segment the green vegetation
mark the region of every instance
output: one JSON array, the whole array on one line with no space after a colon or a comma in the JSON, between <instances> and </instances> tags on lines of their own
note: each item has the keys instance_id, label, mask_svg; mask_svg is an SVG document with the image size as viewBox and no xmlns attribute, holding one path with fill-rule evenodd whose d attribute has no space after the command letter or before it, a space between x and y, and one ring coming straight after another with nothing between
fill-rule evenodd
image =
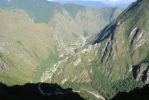
<instances>
[{"instance_id":1,"label":"green vegetation","mask_svg":"<svg viewBox=\"0 0 149 100\"><path fill-rule=\"evenodd\" d=\"M53 83L57 83L66 88L70 87L77 91L80 91L80 94L87 99L95 99L94 95L87 91L92 91L97 93L101 93L105 98L110 99L117 93L121 91L125 91L127 92L136 87L140 87L144 84L141 79L137 81L134 79L133 72L133 66L144 63L145 63L143 70L147 70L145 65L149 65L149 44L149 38L148 34L149 30L147 27L149 23L146 21L149 17L148 10L146 9L148 6L148 0L143 0L139 1L134 5L123 12L118 18L113 21L99 34L92 37L91 42L98 45L87 45L84 47L78 47L80 46L78 42L83 38L89 37L91 33L97 33L119 14L122 11L117 8L96 9L73 5L64 5L53 3L43 0L14 0L8 3L0 0L0 7L6 9L0 9L0 13L1 25L0 29L2 42L0 54L0 62L6 64L8 68L4 69L0 71L1 80L2 82L10 85L15 84L22 84L28 82L37 82L42 81L47 82L51 81L51 77ZM79 50L77 53L73 54L73 49ZM140 71L138 75L145 74ZM29 19L32 18L36 23L33 22ZM30 18L29 18L25 12L29 14ZM143 17L138 15L144 15ZM68 59L64 58L68 56ZM5 23L8 21L10 23ZM73 46L76 44L78 46ZM73 45L72 47L69 45ZM41 79L43 76L43 80Z\"/></svg>"},{"instance_id":2,"label":"green vegetation","mask_svg":"<svg viewBox=\"0 0 149 100\"><path fill-rule=\"evenodd\" d=\"M45 0L13 0L9 3L8 1L6 5L6 2L1 2L0 0L0 6L5 8L6 6L6 8L15 9L22 9L26 11L30 16L30 17L34 19L35 22L43 22L48 23L49 19L52 18L54 11L54 10L59 9L57 10L62 10L60 9L61 7L62 6L56 3L52 3L52 4L49 2Z\"/></svg>"},{"instance_id":3,"label":"green vegetation","mask_svg":"<svg viewBox=\"0 0 149 100\"><path fill-rule=\"evenodd\" d=\"M90 47L90 46L85 48L74 56L75 57L70 58L68 62L63 63L61 68L65 70L59 74L63 77L57 77L57 75L54 76L54 77L59 84L61 82L57 81L57 80L61 80L60 81L65 78L63 76L67 75L72 77L64 84L68 84L68 83L73 77L77 76L78 79L75 80L75 82L86 83L92 88L102 94L105 98L110 99L119 92L127 92L135 88L136 87L141 87L145 84L144 83L140 77L140 79L136 81L134 75L133 77L134 70L133 66L138 65L145 63L144 68L143 65L142 65L137 75L146 75L146 77L149 77L146 73L142 73L148 70L149 62L148 64L149 54L149 44L149 37L148 35L149 29L147 29L148 23L146 20L149 18L149 14L147 8L149 3L148 0L140 0L134 5L133 5L122 13L119 17L112 22L106 27L105 27L101 33L92 37L92 42L90 42L95 44L96 45ZM86 70L89 80L91 81L85 81L85 75L79 78L79 74L84 71L85 72ZM75 59L80 59L79 58L83 59L76 65L72 64L77 60ZM66 73L70 70L71 74L71 75ZM111 18L107 17L107 20ZM140 16L141 14L145 16ZM105 16L108 16L108 15L105 14Z\"/></svg>"},{"instance_id":4,"label":"green vegetation","mask_svg":"<svg viewBox=\"0 0 149 100\"><path fill-rule=\"evenodd\" d=\"M110 20L109 20L104 23L104 17L101 24L101 19L98 18L105 13L110 13L105 11L101 13L103 9L101 10L81 6L73 5L64 5L56 3L49 2L45 0L12 0L9 2L6 0L0 0L0 15L1 23L0 32L2 37L0 43L0 47L3 50L0 50L0 54L2 54L4 62L7 64L9 71L0 71L0 75L2 76L1 80L4 83L11 85L16 84L23 84L27 82L35 82L40 81L41 75L52 66L58 63L58 61L63 59L59 59L59 54L65 55L69 56L67 53L71 47L69 47L70 43L73 44L78 44L79 41L82 41L82 37L89 35L93 33L99 32ZM87 27L83 25L86 24L86 20L88 21L87 23L93 23ZM78 15L79 19L74 19L75 15ZM92 29L92 24L97 26ZM99 16L91 16L95 14ZM69 11L73 9L73 12ZM84 13L78 13L82 11ZM84 20L78 20L81 18ZM54 27L58 25L60 27ZM116 16L119 14L118 12ZM75 48L79 47L76 46ZM77 71L74 72L77 73ZM85 12L90 12L88 13Z\"/></svg>"},{"instance_id":5,"label":"green vegetation","mask_svg":"<svg viewBox=\"0 0 149 100\"><path fill-rule=\"evenodd\" d=\"M112 84L115 84L113 86L113 90L114 88L116 92L128 92L134 88L135 87L141 87L145 84L141 81L139 81L137 82L134 78L131 72L131 75L127 76L129 77L125 79L117 82Z\"/></svg>"},{"instance_id":6,"label":"green vegetation","mask_svg":"<svg viewBox=\"0 0 149 100\"><path fill-rule=\"evenodd\" d=\"M69 4L65 4L64 7L66 10L67 12L68 10L68 14L69 13L71 17L75 19L76 16L78 12L79 11L83 10L87 7L77 5Z\"/></svg>"},{"instance_id":7,"label":"green vegetation","mask_svg":"<svg viewBox=\"0 0 149 100\"><path fill-rule=\"evenodd\" d=\"M35 71L34 74L33 78L33 82L39 82L40 79L38 79L42 76L43 72L44 72L54 65L56 63L59 61L59 53L55 48L55 51L51 51L49 54L49 57L47 59L43 60L41 60L41 61L37 69L39 69Z\"/></svg>"}]
</instances>

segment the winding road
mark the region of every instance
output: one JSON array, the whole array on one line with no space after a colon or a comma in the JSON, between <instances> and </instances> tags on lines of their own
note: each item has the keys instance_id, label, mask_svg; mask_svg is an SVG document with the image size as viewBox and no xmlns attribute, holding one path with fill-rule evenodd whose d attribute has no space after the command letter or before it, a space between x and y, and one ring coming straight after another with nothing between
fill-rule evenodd
<instances>
[{"instance_id":1,"label":"winding road","mask_svg":"<svg viewBox=\"0 0 149 100\"><path fill-rule=\"evenodd\" d=\"M92 91L90 91L86 89L81 89L93 95L98 99L101 100L105 100L104 96L103 98L99 93L96 93Z\"/></svg>"}]
</instances>

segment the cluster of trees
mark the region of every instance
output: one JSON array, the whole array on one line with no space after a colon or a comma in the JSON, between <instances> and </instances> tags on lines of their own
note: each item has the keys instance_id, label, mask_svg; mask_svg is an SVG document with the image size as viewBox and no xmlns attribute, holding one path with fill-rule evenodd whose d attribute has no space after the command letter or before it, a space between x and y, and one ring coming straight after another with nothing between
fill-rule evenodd
<instances>
[{"instance_id":1,"label":"cluster of trees","mask_svg":"<svg viewBox=\"0 0 149 100\"><path fill-rule=\"evenodd\" d=\"M102 94L105 98L110 99L114 96L119 92L128 92L130 91L136 87L141 87L145 84L141 81L136 81L134 78L133 73L129 74L127 78L123 80L118 80L120 81L113 82L109 80L108 79L108 75L105 74L107 73L102 73L102 70L98 69L98 67L96 66L100 65L96 63L98 62L94 62L93 65L93 72L94 72L91 77L92 80L91 85L91 86Z\"/></svg>"}]
</instances>

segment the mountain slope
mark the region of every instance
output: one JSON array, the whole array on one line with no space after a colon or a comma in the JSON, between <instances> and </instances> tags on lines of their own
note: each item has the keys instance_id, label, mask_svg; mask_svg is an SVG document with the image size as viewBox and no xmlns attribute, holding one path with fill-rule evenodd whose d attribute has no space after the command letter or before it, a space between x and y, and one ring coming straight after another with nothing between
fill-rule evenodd
<instances>
[{"instance_id":1,"label":"mountain slope","mask_svg":"<svg viewBox=\"0 0 149 100\"><path fill-rule=\"evenodd\" d=\"M149 58L149 33L148 35L149 30L148 25L149 27L149 21L148 23L149 17L148 8L149 0L139 0L131 5L116 19L108 25L97 35L91 40L93 45L90 45L86 48L79 52L67 61L61 65L60 69L56 72L59 74L55 74L53 78L53 82L57 82L61 84L66 85L74 86L73 84L79 85L81 87L80 83L82 83L84 87L90 90L88 87L93 88L107 98L110 98L120 91L129 91L136 87L141 87L144 83L148 84ZM73 88L79 88L78 86Z\"/></svg>"},{"instance_id":2,"label":"mountain slope","mask_svg":"<svg viewBox=\"0 0 149 100\"><path fill-rule=\"evenodd\" d=\"M130 63L132 65L128 68L131 72L132 68L131 66L135 67L142 64L146 63L148 64L148 55L149 53L148 42L149 37L148 32L149 32L148 27L149 23L145 20L148 20L149 15L146 8L148 3L149 3L147 0L141 0L139 1L134 3L125 11L119 16L118 20L115 21L108 26L103 30L101 34L98 35L94 42L94 44L99 43L102 41L107 41L106 43L114 42L114 44L109 44L109 48L111 46L112 48L116 48L118 49L114 52L120 53L120 57L119 59L118 57L116 61L120 62L119 61L121 57L123 61L127 61L123 63L124 68L128 65L128 67ZM149 65L144 65L147 67ZM121 56L122 54L124 56L122 57ZM143 15L143 17L141 16L139 15ZM126 64L127 62L128 64ZM124 48L126 49L123 49Z\"/></svg>"},{"instance_id":3,"label":"mountain slope","mask_svg":"<svg viewBox=\"0 0 149 100\"><path fill-rule=\"evenodd\" d=\"M82 6L75 5L71 4L64 4L64 5L57 3L50 2L45 0L12 0L9 2L4 0L0 1L0 6L1 8L14 9L18 9L25 10L29 15L34 22L39 23L48 23L50 27L53 27L53 30L57 32L55 33L64 34L62 35L65 39L66 38L65 34L66 34L70 37L69 40L70 41L73 37L75 40L78 39L82 41L82 37L87 36L90 34L99 32L105 26L112 20L116 17L111 17L112 16L117 16L121 13L122 9L116 8L100 9L99 10Z\"/></svg>"},{"instance_id":4,"label":"mountain slope","mask_svg":"<svg viewBox=\"0 0 149 100\"><path fill-rule=\"evenodd\" d=\"M111 7L99 1L66 1L60 0L62 1L55 0L55 2L59 2L65 4L75 4L89 7L98 8L102 8Z\"/></svg>"},{"instance_id":5,"label":"mountain slope","mask_svg":"<svg viewBox=\"0 0 149 100\"><path fill-rule=\"evenodd\" d=\"M8 85L19 84L23 84L27 82L37 82L41 81L43 82L48 79L48 82L51 82L51 78L52 76L59 66L60 62L67 60L67 58L73 55L76 51L82 47L86 41L86 38L91 34L93 34L99 31L107 24L117 16L121 11L120 9L116 8L110 8L97 10L97 9L74 5L61 5L63 4L49 2L45 0L12 0L8 2L7 0L0 0L0 20L1 24L0 31L0 65L1 71L0 69L1 82L2 82Z\"/></svg>"},{"instance_id":6,"label":"mountain slope","mask_svg":"<svg viewBox=\"0 0 149 100\"><path fill-rule=\"evenodd\" d=\"M31 21L29 16L23 11L19 11L7 10L1 9L0 12L1 25L0 30L0 36L1 34L0 41L0 60L1 64L0 69L1 81L5 83L11 84L11 83L15 84L19 83L23 83L27 81L30 82L33 80L33 76L38 68L45 59L47 59L52 51L56 51L54 47L57 43L56 39L50 37L54 37L54 32L45 24L35 24ZM55 40L55 44L51 43L52 41L54 42Z\"/></svg>"},{"instance_id":7,"label":"mountain slope","mask_svg":"<svg viewBox=\"0 0 149 100\"><path fill-rule=\"evenodd\" d=\"M51 17L49 16L52 16L54 12L54 9L57 9L61 11L61 7L62 9L61 5L60 5L57 3L51 3L45 0L12 0L9 2L6 0L2 1L4 0L0 1L0 7L14 9L22 9L26 11L32 19L36 22L48 22ZM42 6L42 10L41 8Z\"/></svg>"}]
</instances>

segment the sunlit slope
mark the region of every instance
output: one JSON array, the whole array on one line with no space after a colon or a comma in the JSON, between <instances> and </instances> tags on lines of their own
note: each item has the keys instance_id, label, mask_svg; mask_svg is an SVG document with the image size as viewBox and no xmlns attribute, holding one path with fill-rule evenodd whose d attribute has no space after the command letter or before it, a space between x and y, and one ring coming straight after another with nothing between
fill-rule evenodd
<instances>
[{"instance_id":1,"label":"sunlit slope","mask_svg":"<svg viewBox=\"0 0 149 100\"><path fill-rule=\"evenodd\" d=\"M0 29L1 39L1 53L0 51L1 57L1 68L2 68L1 72L2 82L12 84L18 83L19 84L26 82L32 82L41 81L45 78L42 77L45 71L50 70L50 73L55 73L52 71L54 67L55 69L55 64L57 64L59 60L63 59L68 56L72 55L76 52L78 47L79 48L86 43L86 38L92 34L99 32L102 28L118 15L120 14L121 10L117 8L95 9L81 6L73 5L64 5L56 3L49 2L45 0L12 0L8 2L7 0L1 0L0 3L1 12L0 19L1 25ZM50 78L51 76L54 74L50 74Z\"/></svg>"},{"instance_id":2,"label":"sunlit slope","mask_svg":"<svg viewBox=\"0 0 149 100\"><path fill-rule=\"evenodd\" d=\"M0 9L0 19L1 24L0 31L0 54L1 60L0 58L1 64L1 69L0 71L1 81L5 83L11 83L15 84L16 83L31 82L36 71L43 61L47 59L52 51L52 49L55 53L55 49L56 41L54 37L54 32L51 31L50 27L44 24L34 24L32 21L24 11L16 11L12 10Z\"/></svg>"},{"instance_id":3,"label":"sunlit slope","mask_svg":"<svg viewBox=\"0 0 149 100\"><path fill-rule=\"evenodd\" d=\"M0 1L0 6L1 8L14 9L21 9L27 12L27 13L31 18L34 22L39 23L48 23L50 27L52 27L55 32L64 38L63 40L67 42L70 41L72 41L72 43L77 40L80 42L84 41L84 38L88 37L91 34L97 33L102 29L112 20L118 16L122 11L122 9L116 8L97 9L81 6L70 4L62 4L51 2L44 0L11 0L10 2L6 1Z\"/></svg>"}]
</instances>

